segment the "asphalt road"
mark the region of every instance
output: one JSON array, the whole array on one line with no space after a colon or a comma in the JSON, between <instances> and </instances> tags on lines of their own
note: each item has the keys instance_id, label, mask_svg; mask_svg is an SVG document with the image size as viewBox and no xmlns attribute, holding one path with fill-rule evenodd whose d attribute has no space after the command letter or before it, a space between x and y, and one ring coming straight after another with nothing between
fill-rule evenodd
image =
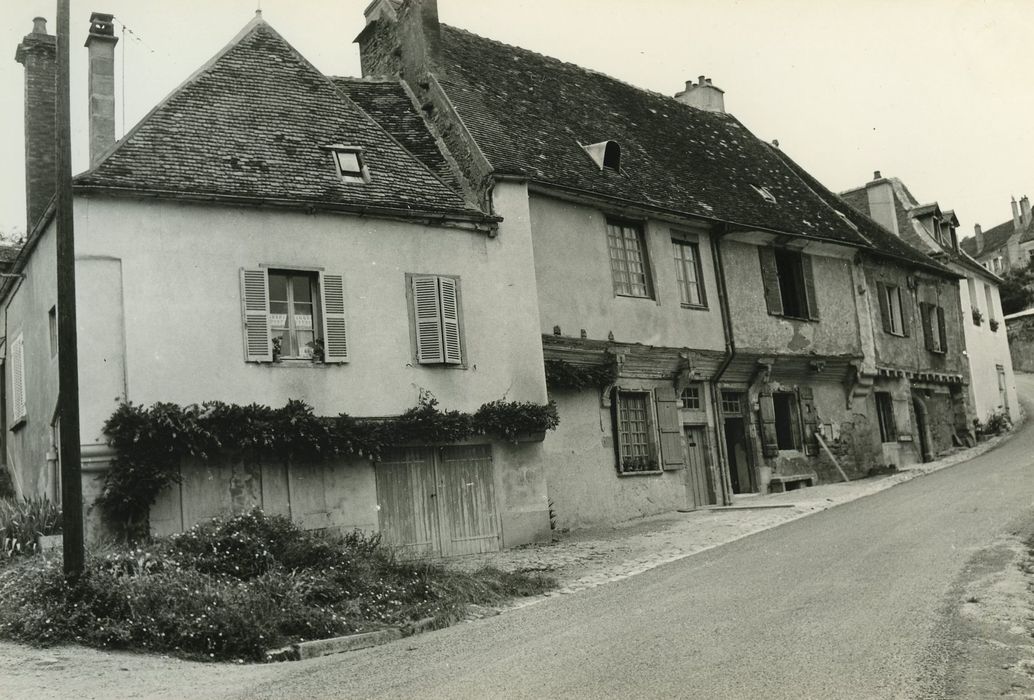
<instances>
[{"instance_id":1,"label":"asphalt road","mask_svg":"<svg viewBox=\"0 0 1034 700\"><path fill-rule=\"evenodd\" d=\"M398 697L403 698L543 697L846 698L937 698L945 696L944 678L954 663L952 640L942 638L940 622L957 603L952 585L972 556L1002 532L1034 518L1034 421L1030 421L1013 440L977 459L733 543L585 593L557 597L523 609L375 648L294 665L273 683L241 690L244 698ZM1034 397L1034 381L1024 376L1021 392Z\"/></svg>"}]
</instances>

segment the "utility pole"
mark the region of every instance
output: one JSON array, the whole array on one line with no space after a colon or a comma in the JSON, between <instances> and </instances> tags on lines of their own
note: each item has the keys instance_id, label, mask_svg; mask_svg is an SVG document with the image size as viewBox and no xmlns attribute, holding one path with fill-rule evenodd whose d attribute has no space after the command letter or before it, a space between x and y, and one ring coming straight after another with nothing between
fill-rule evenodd
<instances>
[{"instance_id":1,"label":"utility pole","mask_svg":"<svg viewBox=\"0 0 1034 700\"><path fill-rule=\"evenodd\" d=\"M71 154L70 99L70 0L57 0L57 30L56 160L57 288L59 396L59 454L61 473L63 552L64 573L67 578L76 579L84 569L84 545L80 437L78 365L76 315L75 268Z\"/></svg>"}]
</instances>

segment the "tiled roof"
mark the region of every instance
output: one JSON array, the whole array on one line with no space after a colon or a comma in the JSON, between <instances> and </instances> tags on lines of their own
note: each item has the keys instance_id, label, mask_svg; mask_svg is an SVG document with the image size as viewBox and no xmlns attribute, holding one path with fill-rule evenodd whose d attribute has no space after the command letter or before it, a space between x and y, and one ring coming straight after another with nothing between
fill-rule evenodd
<instances>
[{"instance_id":1,"label":"tiled roof","mask_svg":"<svg viewBox=\"0 0 1034 700\"><path fill-rule=\"evenodd\" d=\"M644 90L578 66L443 25L437 77L469 131L497 173L521 175L546 184L739 225L862 245L865 241L809 190L778 156L731 115L695 109L666 96ZM621 147L621 172L598 168L581 145L616 140ZM766 201L751 185L766 188L776 199L775 205Z\"/></svg>"},{"instance_id":2,"label":"tiled roof","mask_svg":"<svg viewBox=\"0 0 1034 700\"><path fill-rule=\"evenodd\" d=\"M429 167L435 174L457 192L460 187L454 171L442 154L434 137L412 102L411 98L398 80L374 80L343 77L332 77L333 82L341 90L409 151Z\"/></svg>"},{"instance_id":3,"label":"tiled roof","mask_svg":"<svg viewBox=\"0 0 1034 700\"><path fill-rule=\"evenodd\" d=\"M1005 246L1015 229L1013 219L1009 220L983 232L984 245L981 252L983 254L993 251ZM975 257L978 255L976 247L976 236L967 238L960 242L960 246L970 255ZM1024 242L1034 240L1034 221L1022 231L1019 241Z\"/></svg>"},{"instance_id":4,"label":"tiled roof","mask_svg":"<svg viewBox=\"0 0 1034 700\"><path fill-rule=\"evenodd\" d=\"M265 201L308 203L352 209L483 217L400 145L299 54L261 18L254 19L231 44L183 84L130 131L100 165L75 179L78 187L168 195L229 197ZM371 176L368 183L343 183L325 146L333 144L360 145Z\"/></svg>"}]
</instances>

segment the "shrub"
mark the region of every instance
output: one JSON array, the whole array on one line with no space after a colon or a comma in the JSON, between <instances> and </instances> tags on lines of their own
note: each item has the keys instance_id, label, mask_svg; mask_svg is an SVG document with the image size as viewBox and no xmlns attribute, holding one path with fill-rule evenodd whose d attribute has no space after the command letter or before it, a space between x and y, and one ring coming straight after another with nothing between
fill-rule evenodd
<instances>
[{"instance_id":1,"label":"shrub","mask_svg":"<svg viewBox=\"0 0 1034 700\"><path fill-rule=\"evenodd\" d=\"M982 432L988 434L999 435L1011 429L1012 423L1008 413L1003 409L999 408L989 413L988 417L982 426Z\"/></svg>"},{"instance_id":2,"label":"shrub","mask_svg":"<svg viewBox=\"0 0 1034 700\"><path fill-rule=\"evenodd\" d=\"M61 509L44 497L18 499L14 498L0 500L0 539L3 555L7 558L21 554L31 554L37 551L37 538L41 536L61 534Z\"/></svg>"}]
</instances>

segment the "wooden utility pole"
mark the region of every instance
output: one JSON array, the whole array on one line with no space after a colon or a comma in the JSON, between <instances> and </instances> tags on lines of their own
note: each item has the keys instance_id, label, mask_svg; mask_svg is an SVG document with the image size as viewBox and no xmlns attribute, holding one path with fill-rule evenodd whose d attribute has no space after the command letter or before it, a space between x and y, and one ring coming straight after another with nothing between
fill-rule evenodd
<instances>
[{"instance_id":1,"label":"wooden utility pole","mask_svg":"<svg viewBox=\"0 0 1034 700\"><path fill-rule=\"evenodd\" d=\"M69 578L76 578L82 573L84 565L84 546L80 438L74 237L72 186L70 107L70 0L57 0L57 30L56 160L57 290L59 397L59 454L61 473L63 552L64 574Z\"/></svg>"}]
</instances>

